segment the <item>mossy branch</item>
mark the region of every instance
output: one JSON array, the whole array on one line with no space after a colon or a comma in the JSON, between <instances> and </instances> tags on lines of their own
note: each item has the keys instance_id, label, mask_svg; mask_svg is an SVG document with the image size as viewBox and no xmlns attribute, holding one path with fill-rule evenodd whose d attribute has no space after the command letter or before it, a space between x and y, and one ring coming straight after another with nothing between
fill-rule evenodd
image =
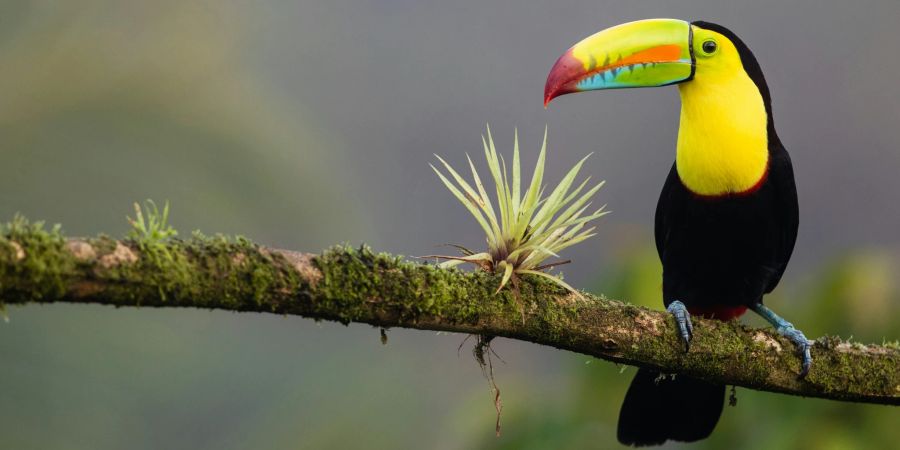
<instances>
[{"instance_id":1,"label":"mossy branch","mask_svg":"<svg viewBox=\"0 0 900 450\"><path fill-rule=\"evenodd\" d=\"M187 240L116 240L111 238L67 239L57 230L45 231L40 226L22 221L8 225L0 239L0 299L7 304L68 302L150 307L191 307L297 315L316 319L366 323L380 327L400 327L507 337L568 350L616 362L765 391L850 401L900 405L900 349L884 346L849 344L834 338L819 338L813 348L814 365L807 378L798 381L799 362L791 343L766 329L751 329L732 323L695 319L694 341L688 354L677 339L673 321L667 314L587 294L582 298L537 277L524 275L517 301L507 289L494 295L502 277L443 269L361 249L336 248L317 255L261 247L243 239L197 237Z\"/></svg>"}]
</instances>

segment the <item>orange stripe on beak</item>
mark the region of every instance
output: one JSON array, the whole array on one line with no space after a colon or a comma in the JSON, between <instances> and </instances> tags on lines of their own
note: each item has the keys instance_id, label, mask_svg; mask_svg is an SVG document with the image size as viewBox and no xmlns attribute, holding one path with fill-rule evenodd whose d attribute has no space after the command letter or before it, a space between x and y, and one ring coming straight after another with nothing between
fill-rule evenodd
<instances>
[{"instance_id":1,"label":"orange stripe on beak","mask_svg":"<svg viewBox=\"0 0 900 450\"><path fill-rule=\"evenodd\" d=\"M645 64L669 62L675 62L680 60L681 52L681 46L673 44L667 44L654 47L643 50L628 56L615 63L596 69L593 73L605 70L609 70L614 68L637 64Z\"/></svg>"}]
</instances>

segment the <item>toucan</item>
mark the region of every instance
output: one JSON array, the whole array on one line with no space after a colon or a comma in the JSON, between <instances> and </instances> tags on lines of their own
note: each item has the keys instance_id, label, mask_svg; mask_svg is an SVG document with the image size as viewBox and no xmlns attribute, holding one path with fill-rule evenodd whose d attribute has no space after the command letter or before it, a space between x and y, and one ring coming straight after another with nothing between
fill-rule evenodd
<instances>
[{"instance_id":1,"label":"toucan","mask_svg":"<svg viewBox=\"0 0 900 450\"><path fill-rule=\"evenodd\" d=\"M687 352L693 335L692 314L722 320L734 320L749 309L761 315L796 346L799 356L798 377L805 377L811 367L810 342L799 329L763 305L763 297L777 286L793 252L799 221L797 193L791 159L775 131L770 93L756 58L744 42L724 26L702 21L689 22L675 19L653 19L631 22L605 29L575 44L557 60L546 79L544 105L560 95L595 90L678 85L682 103L674 163L663 186L655 212L655 243L663 268L662 292L664 306L673 316ZM670 440L690 442L704 439L712 433L723 410L725 386L681 375L670 377L649 369L639 369L626 393L619 417L617 436L620 443L637 446L658 445Z\"/></svg>"}]
</instances>

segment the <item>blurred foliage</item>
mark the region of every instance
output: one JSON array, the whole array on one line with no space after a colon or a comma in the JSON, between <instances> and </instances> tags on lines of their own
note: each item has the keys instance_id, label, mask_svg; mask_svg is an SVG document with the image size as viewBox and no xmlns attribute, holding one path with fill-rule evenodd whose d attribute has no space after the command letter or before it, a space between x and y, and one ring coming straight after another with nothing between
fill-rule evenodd
<instances>
[{"instance_id":1,"label":"blurred foliage","mask_svg":"<svg viewBox=\"0 0 900 450\"><path fill-rule=\"evenodd\" d=\"M241 10L234 6L164 0L156 2L97 0L70 3L41 0L22 2L2 2L3 31L0 35L0 135L0 213L10 216L15 212L65 223L71 233L95 232L98 221L103 229L122 230L120 208L140 198L167 198L180 207L179 221L209 231L253 233L261 241L283 241L285 246L325 247L349 234L353 222L347 219L353 199L344 199L347 208L332 208L343 189L337 168L328 169L332 142L316 131L315 121L281 104L276 92L270 92L243 59ZM303 237L293 237L289 231L303 229ZM330 221L320 220L326 210Z\"/></svg>"}]
</instances>

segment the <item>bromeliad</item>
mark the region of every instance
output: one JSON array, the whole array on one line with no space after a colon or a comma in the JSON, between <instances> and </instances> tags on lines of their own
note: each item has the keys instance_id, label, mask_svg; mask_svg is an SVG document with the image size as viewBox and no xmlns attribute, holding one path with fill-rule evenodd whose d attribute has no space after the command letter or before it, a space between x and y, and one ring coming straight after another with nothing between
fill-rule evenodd
<instances>
[{"instance_id":1,"label":"bromeliad","mask_svg":"<svg viewBox=\"0 0 900 450\"><path fill-rule=\"evenodd\" d=\"M456 183L451 182L437 167L431 166L446 186L477 220L486 234L488 250L477 253L461 248L465 255L459 257L436 255L429 256L448 260L441 264L446 267L470 262L488 271L502 274L498 291L511 281L516 284L519 276L526 274L544 277L580 296L579 292L558 277L544 271L566 262L544 263L549 257L557 257L560 251L594 236L595 227L586 227L589 223L608 213L603 206L590 213L591 199L605 183L601 182L586 190L590 177L572 189L579 172L588 155L576 164L546 198L543 181L547 142L546 130L536 166L531 181L523 192L517 132L515 138L511 171L507 172L506 160L497 152L488 126L487 137L481 136L485 155L496 192L496 206L491 200L476 170L471 158L467 157L474 184L470 184L440 156L435 155Z\"/></svg>"}]
</instances>

